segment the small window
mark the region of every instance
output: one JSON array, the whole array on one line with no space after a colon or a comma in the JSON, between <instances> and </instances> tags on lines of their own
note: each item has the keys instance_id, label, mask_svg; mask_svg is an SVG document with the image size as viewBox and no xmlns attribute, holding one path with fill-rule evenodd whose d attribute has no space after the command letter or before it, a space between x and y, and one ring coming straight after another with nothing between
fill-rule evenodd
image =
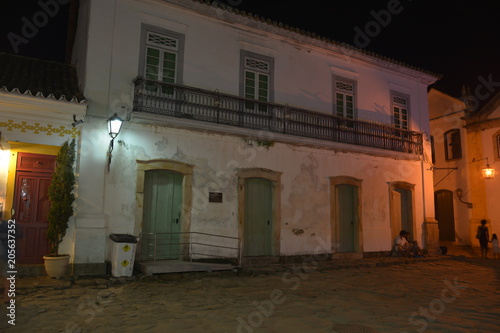
<instances>
[{"instance_id":1,"label":"small window","mask_svg":"<svg viewBox=\"0 0 500 333\"><path fill-rule=\"evenodd\" d=\"M409 97L405 95L393 92L391 95L392 97L391 104L392 102L393 122L394 127L401 129L408 130L409 128Z\"/></svg>"},{"instance_id":2,"label":"small window","mask_svg":"<svg viewBox=\"0 0 500 333\"><path fill-rule=\"evenodd\" d=\"M335 81L335 102L334 115L341 117L350 119L354 119L355 115L355 83L349 80L341 78L337 78Z\"/></svg>"},{"instance_id":3,"label":"small window","mask_svg":"<svg viewBox=\"0 0 500 333\"><path fill-rule=\"evenodd\" d=\"M170 37L161 35L156 33L148 32L148 36L147 43L151 45L155 45L160 47L169 48L175 51L179 50L178 49L178 40L175 38Z\"/></svg>"},{"instance_id":4,"label":"small window","mask_svg":"<svg viewBox=\"0 0 500 333\"><path fill-rule=\"evenodd\" d=\"M246 68L264 72L269 73L270 66L269 62L265 61L263 61L248 57L246 57L245 60L245 64Z\"/></svg>"},{"instance_id":5,"label":"small window","mask_svg":"<svg viewBox=\"0 0 500 333\"><path fill-rule=\"evenodd\" d=\"M460 131L459 129L455 129L449 131L444 134L445 140L445 156L446 160L450 160L462 158L461 140Z\"/></svg>"}]
</instances>

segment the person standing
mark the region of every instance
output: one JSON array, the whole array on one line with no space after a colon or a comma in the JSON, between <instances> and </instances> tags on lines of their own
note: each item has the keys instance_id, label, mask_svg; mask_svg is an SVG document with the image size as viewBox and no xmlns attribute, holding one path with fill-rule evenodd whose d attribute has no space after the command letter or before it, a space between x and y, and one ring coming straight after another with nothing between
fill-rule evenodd
<instances>
[{"instance_id":1,"label":"person standing","mask_svg":"<svg viewBox=\"0 0 500 333\"><path fill-rule=\"evenodd\" d=\"M496 259L498 254L499 258L500 256L500 251L499 242L496 233L494 233L493 232L491 241L493 250L493 258Z\"/></svg>"},{"instance_id":2,"label":"person standing","mask_svg":"<svg viewBox=\"0 0 500 333\"><path fill-rule=\"evenodd\" d=\"M485 219L481 220L481 225L478 227L477 232L476 238L479 240L481 248L481 252L482 258L487 258L488 244L490 238L489 237L489 232L487 227L486 226L487 221Z\"/></svg>"}]
</instances>

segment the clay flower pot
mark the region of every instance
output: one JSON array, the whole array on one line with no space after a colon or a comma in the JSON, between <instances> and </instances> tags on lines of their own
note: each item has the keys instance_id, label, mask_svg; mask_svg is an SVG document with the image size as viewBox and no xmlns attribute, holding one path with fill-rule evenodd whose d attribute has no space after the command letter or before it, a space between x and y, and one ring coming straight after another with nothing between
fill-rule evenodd
<instances>
[{"instance_id":1,"label":"clay flower pot","mask_svg":"<svg viewBox=\"0 0 500 333\"><path fill-rule=\"evenodd\" d=\"M56 256L43 256L46 273L51 277L58 279L66 273L69 265L69 261L70 257L69 255L60 255Z\"/></svg>"}]
</instances>

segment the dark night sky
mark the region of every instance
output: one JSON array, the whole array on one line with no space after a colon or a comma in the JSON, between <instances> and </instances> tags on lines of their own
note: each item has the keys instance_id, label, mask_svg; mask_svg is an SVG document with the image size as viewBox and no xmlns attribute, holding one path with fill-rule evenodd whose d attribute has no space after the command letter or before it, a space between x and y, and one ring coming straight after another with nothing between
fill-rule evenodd
<instances>
[{"instance_id":1,"label":"dark night sky","mask_svg":"<svg viewBox=\"0 0 500 333\"><path fill-rule=\"evenodd\" d=\"M472 0L375 0L365 1L353 0L349 1L325 0L290 1L283 0L262 1L243 0L236 8L276 19L278 21L302 28L360 48L399 60L405 63L443 75L443 77L434 87L459 98L463 84L473 88L480 83L478 76L486 78L491 75L493 82L500 82L500 45L498 17L500 13L500 1ZM378 22L379 31L375 26L376 19L373 14L387 9L390 3L398 5L384 27ZM368 36L369 42L355 38L360 35L357 31L367 32L367 24L373 37ZM240 2L227 0L230 5Z\"/></svg>"},{"instance_id":2,"label":"dark night sky","mask_svg":"<svg viewBox=\"0 0 500 333\"><path fill-rule=\"evenodd\" d=\"M466 84L472 88L480 84L479 77L487 78L491 75L491 81L500 82L500 57L499 28L497 18L500 13L500 1L492 0L352 0L305 0L301 1L281 0L218 0L236 8L297 27L389 57L445 76L434 86L454 96L459 96L462 85ZM18 54L50 60L64 61L65 57L68 4L50 8L51 13L44 18L44 10L36 0L19 0L15 1L3 1L0 7L1 19L0 52L16 53L10 38L14 34L22 36L26 20L33 24L35 18L39 20L35 31L24 31L32 33L24 42L18 45ZM384 24L377 23L373 13L379 13L394 5L390 18L377 14L385 20ZM370 31L369 40L361 39L355 29L365 32ZM42 3L58 2L55 0L42 0Z\"/></svg>"},{"instance_id":3,"label":"dark night sky","mask_svg":"<svg viewBox=\"0 0 500 333\"><path fill-rule=\"evenodd\" d=\"M45 9L39 5L38 0L18 0L14 1L3 1L0 5L0 51L10 53L49 60L64 62L65 58L67 31L67 20L70 4L61 5L55 0L51 1L41 0L42 3L56 3L57 7L53 5L48 5Z\"/></svg>"}]
</instances>

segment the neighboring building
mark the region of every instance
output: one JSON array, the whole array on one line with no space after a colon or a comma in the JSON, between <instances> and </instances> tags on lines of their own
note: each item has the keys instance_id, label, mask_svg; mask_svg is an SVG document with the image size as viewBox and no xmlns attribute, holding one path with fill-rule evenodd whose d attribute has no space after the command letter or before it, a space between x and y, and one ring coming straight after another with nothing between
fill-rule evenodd
<instances>
[{"instance_id":1,"label":"neighboring building","mask_svg":"<svg viewBox=\"0 0 500 333\"><path fill-rule=\"evenodd\" d=\"M0 53L0 212L2 219L15 219L18 232L16 242L16 264L43 264L42 256L49 253L46 236L49 201L47 193L55 163L55 157L64 141L74 138L78 141L80 137L79 128L72 126L76 119L80 120L85 116L87 104L78 86L75 68L70 65ZM61 252L73 253L73 243L74 223L71 221L67 237L61 245Z\"/></svg>"},{"instance_id":2,"label":"neighboring building","mask_svg":"<svg viewBox=\"0 0 500 333\"><path fill-rule=\"evenodd\" d=\"M492 179L484 179L482 172L488 165L494 169L496 163L500 158L500 94L497 94L477 110L460 100L447 95L432 88L429 93L429 109L433 150L434 182L436 218L439 224L440 240L443 244L450 241L454 244L479 246L479 242L475 237L481 219L488 219L490 233L499 232L500 207L498 205L500 194L498 190L499 184L498 176ZM465 100L472 101L474 96L467 96Z\"/></svg>"},{"instance_id":3,"label":"neighboring building","mask_svg":"<svg viewBox=\"0 0 500 333\"><path fill-rule=\"evenodd\" d=\"M437 248L437 223L434 218L432 172L425 156L430 157L427 86L436 81L436 75L360 50L352 49L323 38L227 8L194 1L116 1L81 1L74 58L89 106L82 130L74 254L76 264L100 264L111 258L109 235L114 233L141 235L141 259L151 259L219 256L236 257L239 239L243 257L283 257L325 253L334 257L374 255L391 250L394 237L404 227L429 249ZM115 113L126 120L109 159L106 120ZM216 239L215 244L228 248L202 247L210 239Z\"/></svg>"}]
</instances>

